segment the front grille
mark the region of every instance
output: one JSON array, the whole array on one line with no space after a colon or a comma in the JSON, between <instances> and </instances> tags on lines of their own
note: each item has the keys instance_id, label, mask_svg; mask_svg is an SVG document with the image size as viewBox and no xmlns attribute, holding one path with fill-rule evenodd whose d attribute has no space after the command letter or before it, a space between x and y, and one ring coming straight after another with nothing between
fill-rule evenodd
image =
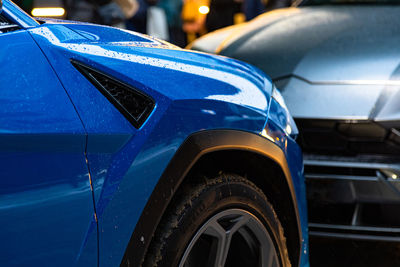
<instances>
[{"instance_id":1,"label":"front grille","mask_svg":"<svg viewBox=\"0 0 400 267\"><path fill-rule=\"evenodd\" d=\"M297 119L296 122L300 133L297 141L298 141L304 152L308 153L338 155L347 155L351 156L360 155L391 155L400 156L400 132L395 127L384 127L372 121L357 121L335 120L321 120Z\"/></svg>"},{"instance_id":2,"label":"front grille","mask_svg":"<svg viewBox=\"0 0 400 267\"><path fill-rule=\"evenodd\" d=\"M304 158L309 216L310 235L379 240L400 241L400 202L400 163L392 159L385 162L385 157L346 157L304 154Z\"/></svg>"},{"instance_id":3,"label":"front grille","mask_svg":"<svg viewBox=\"0 0 400 267\"><path fill-rule=\"evenodd\" d=\"M304 153L305 176L306 180L310 235L337 237L343 238L400 241L400 177L400 135L398 129L399 124L395 122L389 124L380 124L367 120L360 121L350 120L324 120L296 119L299 130L299 136L297 140L302 148Z\"/></svg>"},{"instance_id":4,"label":"front grille","mask_svg":"<svg viewBox=\"0 0 400 267\"><path fill-rule=\"evenodd\" d=\"M135 88L119 81L118 80L76 61L72 61L72 63L88 80L92 82L101 93L133 124L136 128L140 128L154 108L154 101L148 96L142 93Z\"/></svg>"}]
</instances>

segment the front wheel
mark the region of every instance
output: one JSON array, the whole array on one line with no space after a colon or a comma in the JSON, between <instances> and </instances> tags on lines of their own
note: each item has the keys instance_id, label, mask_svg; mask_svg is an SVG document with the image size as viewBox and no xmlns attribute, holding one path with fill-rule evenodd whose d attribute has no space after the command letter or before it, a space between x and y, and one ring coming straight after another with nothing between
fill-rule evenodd
<instances>
[{"instance_id":1,"label":"front wheel","mask_svg":"<svg viewBox=\"0 0 400 267\"><path fill-rule=\"evenodd\" d=\"M236 175L223 175L195 186L187 186L182 189L180 200L175 201L164 218L153 240L145 262L144 266L158 266L201 267L210 266L221 267L244 266L260 266L283 267L290 266L283 229L271 205L261 190L251 182L244 178Z\"/></svg>"}]
</instances>

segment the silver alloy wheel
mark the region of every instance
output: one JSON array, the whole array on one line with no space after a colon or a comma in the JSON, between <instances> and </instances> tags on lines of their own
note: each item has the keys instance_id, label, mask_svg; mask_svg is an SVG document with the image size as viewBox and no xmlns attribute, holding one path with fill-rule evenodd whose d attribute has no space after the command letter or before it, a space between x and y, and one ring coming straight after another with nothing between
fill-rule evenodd
<instances>
[{"instance_id":1,"label":"silver alloy wheel","mask_svg":"<svg viewBox=\"0 0 400 267\"><path fill-rule=\"evenodd\" d=\"M229 209L218 213L208 220L196 233L190 242L184 253L180 262L179 267L201 266L199 260L203 261L205 266L224 267L227 262L229 266L234 262L237 255L247 251L248 260L253 262L252 266L264 266L279 267L280 265L275 246L267 230L261 221L252 214L244 210L238 209Z\"/></svg>"}]
</instances>

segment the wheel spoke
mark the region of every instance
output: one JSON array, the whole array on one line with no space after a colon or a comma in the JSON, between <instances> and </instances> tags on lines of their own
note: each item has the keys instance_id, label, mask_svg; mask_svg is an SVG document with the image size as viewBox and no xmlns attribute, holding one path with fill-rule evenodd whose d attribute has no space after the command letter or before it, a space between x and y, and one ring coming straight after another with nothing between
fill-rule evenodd
<instances>
[{"instance_id":1,"label":"wheel spoke","mask_svg":"<svg viewBox=\"0 0 400 267\"><path fill-rule=\"evenodd\" d=\"M233 219L229 219L229 226L225 230L217 220L212 221L208 226L209 226L204 233L212 236L217 238L218 242L217 249L216 258L214 266L217 267L224 267L228 254L233 235L243 226L249 221L249 216L245 215Z\"/></svg>"},{"instance_id":2,"label":"wheel spoke","mask_svg":"<svg viewBox=\"0 0 400 267\"><path fill-rule=\"evenodd\" d=\"M228 236L226 230L215 220L208 225L208 227L204 233L205 234L212 236L216 238L217 238L217 248L216 257L214 265L216 267L224 266L220 263L226 258L225 253L226 248L228 241Z\"/></svg>"},{"instance_id":3,"label":"wheel spoke","mask_svg":"<svg viewBox=\"0 0 400 267\"><path fill-rule=\"evenodd\" d=\"M224 267L231 248L233 237L237 232L249 248L258 251L253 255L259 255L258 258L254 258L254 260L259 262L258 266L278 267L280 266L274 245L267 231L260 221L250 213L241 210L233 209L231 210L223 211L210 219L201 227L193 238L184 254L184 255L179 266L183 267L192 249L201 236L205 235L213 238L212 252L208 255L211 266L218 267ZM237 249L238 244L237 241L233 241L233 248ZM238 240L235 236L234 240Z\"/></svg>"},{"instance_id":4,"label":"wheel spoke","mask_svg":"<svg viewBox=\"0 0 400 267\"><path fill-rule=\"evenodd\" d=\"M235 219L233 223L234 223L230 230L230 234L231 236L239 230L240 228L248 223L250 219L250 216L246 214Z\"/></svg>"}]
</instances>

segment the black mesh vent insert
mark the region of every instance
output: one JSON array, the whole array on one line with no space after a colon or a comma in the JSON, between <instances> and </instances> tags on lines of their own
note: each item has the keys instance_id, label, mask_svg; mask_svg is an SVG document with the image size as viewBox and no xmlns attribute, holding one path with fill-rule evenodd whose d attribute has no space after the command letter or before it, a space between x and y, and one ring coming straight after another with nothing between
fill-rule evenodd
<instances>
[{"instance_id":1,"label":"black mesh vent insert","mask_svg":"<svg viewBox=\"0 0 400 267\"><path fill-rule=\"evenodd\" d=\"M154 107L154 101L149 97L140 92L136 89L111 77L83 64L73 60L72 63L89 81L93 83L100 92L124 115L136 128L140 128L141 126L151 113Z\"/></svg>"},{"instance_id":2,"label":"black mesh vent insert","mask_svg":"<svg viewBox=\"0 0 400 267\"><path fill-rule=\"evenodd\" d=\"M14 24L7 20L4 16L0 15L0 34L18 30L21 28L18 25Z\"/></svg>"}]
</instances>

